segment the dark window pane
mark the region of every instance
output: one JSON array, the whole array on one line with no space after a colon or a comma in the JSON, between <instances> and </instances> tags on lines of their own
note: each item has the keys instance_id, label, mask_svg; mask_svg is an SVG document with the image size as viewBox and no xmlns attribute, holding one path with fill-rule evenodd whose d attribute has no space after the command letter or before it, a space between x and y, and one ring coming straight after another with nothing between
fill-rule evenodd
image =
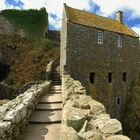
<instances>
[{"instance_id":1,"label":"dark window pane","mask_svg":"<svg viewBox=\"0 0 140 140\"><path fill-rule=\"evenodd\" d=\"M127 76L126 78L126 72L124 72L123 75L123 81L126 81Z\"/></svg>"},{"instance_id":2,"label":"dark window pane","mask_svg":"<svg viewBox=\"0 0 140 140\"><path fill-rule=\"evenodd\" d=\"M112 82L112 73L108 73L108 81L109 83Z\"/></svg>"},{"instance_id":3,"label":"dark window pane","mask_svg":"<svg viewBox=\"0 0 140 140\"><path fill-rule=\"evenodd\" d=\"M95 73L93 72L91 73L90 74L90 83L92 83L92 85L95 81Z\"/></svg>"}]
</instances>

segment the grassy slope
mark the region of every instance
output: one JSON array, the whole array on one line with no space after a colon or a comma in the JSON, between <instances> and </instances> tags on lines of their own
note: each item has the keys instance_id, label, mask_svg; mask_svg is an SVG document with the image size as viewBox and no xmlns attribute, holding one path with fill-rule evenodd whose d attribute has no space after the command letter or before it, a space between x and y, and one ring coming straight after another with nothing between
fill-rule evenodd
<instances>
[{"instance_id":1,"label":"grassy slope","mask_svg":"<svg viewBox=\"0 0 140 140\"><path fill-rule=\"evenodd\" d=\"M3 10L0 14L2 16L9 20L12 24L14 26L15 30L19 29L23 29L28 36L28 37L33 38L37 38L42 37L44 33L44 29L45 29L48 23L48 15L45 8L41 8L40 10L32 10L34 9L26 10L19 10L13 9Z\"/></svg>"},{"instance_id":2,"label":"grassy slope","mask_svg":"<svg viewBox=\"0 0 140 140\"><path fill-rule=\"evenodd\" d=\"M12 62L11 71L8 76L4 81L10 85L12 85L16 88L18 88L22 86L30 81L38 80L42 80L46 77L45 76L46 67L49 61L59 56L59 45L52 41L47 39L41 39L40 41L36 42L25 39L18 37L17 36L15 41L15 37L11 36L11 37L2 36L1 35L0 40L3 40L3 42L1 41L0 47L3 48L3 52L5 51L7 52L6 57L8 60L9 62L11 58L12 60ZM10 52L12 51L13 53Z\"/></svg>"}]
</instances>

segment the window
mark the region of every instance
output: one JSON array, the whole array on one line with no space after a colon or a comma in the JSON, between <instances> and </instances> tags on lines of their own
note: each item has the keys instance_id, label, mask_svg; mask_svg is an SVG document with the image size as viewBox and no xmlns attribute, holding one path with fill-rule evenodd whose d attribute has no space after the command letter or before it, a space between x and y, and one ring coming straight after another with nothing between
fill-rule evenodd
<instances>
[{"instance_id":1,"label":"window","mask_svg":"<svg viewBox=\"0 0 140 140\"><path fill-rule=\"evenodd\" d=\"M98 31L97 34L97 43L99 44L103 44L103 31Z\"/></svg>"},{"instance_id":2,"label":"window","mask_svg":"<svg viewBox=\"0 0 140 140\"><path fill-rule=\"evenodd\" d=\"M124 72L123 75L123 81L126 81L127 77L126 72Z\"/></svg>"},{"instance_id":3,"label":"window","mask_svg":"<svg viewBox=\"0 0 140 140\"><path fill-rule=\"evenodd\" d=\"M118 35L118 47L122 47L122 36L120 35Z\"/></svg>"},{"instance_id":4,"label":"window","mask_svg":"<svg viewBox=\"0 0 140 140\"><path fill-rule=\"evenodd\" d=\"M90 74L90 83L93 84L94 84L95 80L95 73L93 72L91 73Z\"/></svg>"},{"instance_id":5,"label":"window","mask_svg":"<svg viewBox=\"0 0 140 140\"><path fill-rule=\"evenodd\" d=\"M121 104L121 99L122 98L118 97L116 99L116 104L119 105Z\"/></svg>"},{"instance_id":6,"label":"window","mask_svg":"<svg viewBox=\"0 0 140 140\"><path fill-rule=\"evenodd\" d=\"M112 73L108 73L108 82L111 83L112 81Z\"/></svg>"}]
</instances>

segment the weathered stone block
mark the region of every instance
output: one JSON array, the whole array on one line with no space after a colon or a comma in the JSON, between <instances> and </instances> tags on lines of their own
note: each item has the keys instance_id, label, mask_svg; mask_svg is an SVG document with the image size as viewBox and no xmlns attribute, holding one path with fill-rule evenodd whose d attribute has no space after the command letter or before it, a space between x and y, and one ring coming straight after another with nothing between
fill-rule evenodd
<instances>
[{"instance_id":1,"label":"weathered stone block","mask_svg":"<svg viewBox=\"0 0 140 140\"><path fill-rule=\"evenodd\" d=\"M74 98L74 102L73 106L78 108L85 109L90 109L90 104L88 103L92 100L91 97L90 97L86 95L78 95L80 96L76 96L75 100Z\"/></svg>"},{"instance_id":2,"label":"weathered stone block","mask_svg":"<svg viewBox=\"0 0 140 140\"><path fill-rule=\"evenodd\" d=\"M101 133L96 132L92 131L88 131L88 132L80 134L79 135L85 140L104 140L104 139Z\"/></svg>"},{"instance_id":3,"label":"weathered stone block","mask_svg":"<svg viewBox=\"0 0 140 140\"><path fill-rule=\"evenodd\" d=\"M80 140L80 139L76 131L71 127L69 127L63 126L62 129L60 140Z\"/></svg>"},{"instance_id":4,"label":"weathered stone block","mask_svg":"<svg viewBox=\"0 0 140 140\"><path fill-rule=\"evenodd\" d=\"M104 140L131 140L127 137L122 135L114 135L116 136L111 136Z\"/></svg>"},{"instance_id":5,"label":"weathered stone block","mask_svg":"<svg viewBox=\"0 0 140 140\"><path fill-rule=\"evenodd\" d=\"M95 116L102 114L105 114L106 110L105 112L105 107L100 103L94 100L90 100L92 101L89 101L90 109L92 114Z\"/></svg>"},{"instance_id":6,"label":"weathered stone block","mask_svg":"<svg viewBox=\"0 0 140 140\"><path fill-rule=\"evenodd\" d=\"M89 110L81 109L72 107L71 104L71 102L67 103L64 107L63 114L63 118L65 125L70 126L68 127L72 127L77 131L79 131L82 127L83 126L85 121L86 121L86 115L89 114Z\"/></svg>"},{"instance_id":7,"label":"weathered stone block","mask_svg":"<svg viewBox=\"0 0 140 140\"><path fill-rule=\"evenodd\" d=\"M91 123L94 130L98 132L100 132L105 135L117 134L121 134L122 132L122 126L120 122L118 120L114 119L110 119L110 117L104 116L103 118L103 116L98 118L97 119L92 121Z\"/></svg>"}]
</instances>

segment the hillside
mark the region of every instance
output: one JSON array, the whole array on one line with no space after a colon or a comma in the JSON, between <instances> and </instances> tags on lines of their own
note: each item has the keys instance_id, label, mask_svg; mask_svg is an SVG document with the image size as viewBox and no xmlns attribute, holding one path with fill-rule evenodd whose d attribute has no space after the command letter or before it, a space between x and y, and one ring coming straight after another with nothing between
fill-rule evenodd
<instances>
[{"instance_id":1,"label":"hillside","mask_svg":"<svg viewBox=\"0 0 140 140\"><path fill-rule=\"evenodd\" d=\"M1 82L13 88L15 92L12 96L16 96L15 93L18 93L19 89L31 82L45 79L45 75L46 67L49 61L59 56L59 44L56 43L48 39L41 39L37 41L30 40L26 38L22 38L18 36L12 36L0 35L0 65L1 72L3 69L3 72L0 76ZM12 98L14 97L9 97Z\"/></svg>"},{"instance_id":2,"label":"hillside","mask_svg":"<svg viewBox=\"0 0 140 140\"><path fill-rule=\"evenodd\" d=\"M25 33L28 38L34 38L32 39L40 38L44 36L44 32L46 28L47 30L48 24L48 15L45 8L41 8L40 10L32 9L27 10L23 10L9 9L1 11L0 16L4 17L5 18L13 25L15 33L16 32L24 32L23 34Z\"/></svg>"}]
</instances>

